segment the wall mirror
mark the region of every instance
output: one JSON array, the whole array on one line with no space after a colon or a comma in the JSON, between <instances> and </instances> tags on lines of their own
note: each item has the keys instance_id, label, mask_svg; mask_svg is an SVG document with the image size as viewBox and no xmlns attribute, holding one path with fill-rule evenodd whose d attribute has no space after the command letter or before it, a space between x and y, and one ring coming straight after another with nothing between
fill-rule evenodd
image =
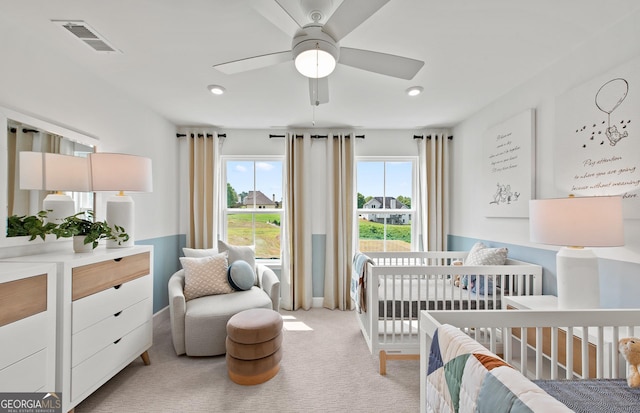
<instances>
[{"instance_id":1,"label":"wall mirror","mask_svg":"<svg viewBox=\"0 0 640 413\"><path fill-rule=\"evenodd\" d=\"M25 245L29 242L27 237L7 237L7 218L12 215L34 215L42 209L42 201L49 191L26 189L20 188L19 151L56 153L81 157L86 157L90 153L95 152L98 139L72 129L28 115L0 107L0 156L5 167L0 168L0 199L2 207L0 214L0 246L12 246ZM94 197L92 192L66 192L74 199L76 212L94 208Z\"/></svg>"}]
</instances>

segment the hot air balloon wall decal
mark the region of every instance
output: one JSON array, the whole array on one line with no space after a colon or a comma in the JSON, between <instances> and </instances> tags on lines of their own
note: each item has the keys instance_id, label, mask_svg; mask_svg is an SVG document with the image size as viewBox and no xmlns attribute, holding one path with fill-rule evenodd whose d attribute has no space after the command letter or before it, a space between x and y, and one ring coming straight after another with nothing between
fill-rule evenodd
<instances>
[{"instance_id":1,"label":"hot air balloon wall decal","mask_svg":"<svg viewBox=\"0 0 640 413\"><path fill-rule=\"evenodd\" d=\"M636 59L588 81L556 97L556 111L554 145L554 172L557 195L594 196L623 195L624 218L640 218L640 59Z\"/></svg>"}]
</instances>

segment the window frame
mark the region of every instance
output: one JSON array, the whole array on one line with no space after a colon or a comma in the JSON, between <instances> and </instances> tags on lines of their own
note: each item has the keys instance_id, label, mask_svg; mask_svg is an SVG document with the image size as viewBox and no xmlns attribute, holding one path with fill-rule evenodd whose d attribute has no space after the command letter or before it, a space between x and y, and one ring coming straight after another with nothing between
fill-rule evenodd
<instances>
[{"instance_id":1,"label":"window frame","mask_svg":"<svg viewBox=\"0 0 640 413\"><path fill-rule=\"evenodd\" d=\"M378 215L410 214L410 218L411 240L410 251L417 251L418 241L418 234L417 221L415 218L417 211L415 206L418 193L417 189L418 179L418 167L419 157L411 155L403 156L355 156L355 186L356 206L357 204L357 194L359 193L358 182L358 167L360 162L384 162L383 177L383 201L382 208L356 208L355 215L355 220L357 223L357 231L355 235L357 239L356 245L360 246L360 238L359 217L362 215L370 215L372 212ZM386 176L387 172L386 163L401 162L411 163L411 207L408 209L397 209L385 208L384 198L391 195L387 194L387 181ZM387 252L387 218L385 217L384 221L383 252Z\"/></svg>"},{"instance_id":2,"label":"window frame","mask_svg":"<svg viewBox=\"0 0 640 413\"><path fill-rule=\"evenodd\" d=\"M220 155L221 163L222 187L225 190L220 194L222 207L219 215L220 221L220 235L222 240L228 243L228 216L231 214L279 214L281 223L280 228L280 255L276 258L260 258L256 255L256 262L275 264L280 264L282 257L282 223L285 216L284 196L285 186L285 169L284 156L280 155ZM255 201L252 208L229 208L227 205L227 170L229 162L253 162L253 190L256 191L256 163L263 162L280 162L282 174L281 179L282 200L280 208L262 208L256 207ZM254 246L256 239L256 229L254 220L252 231Z\"/></svg>"}]
</instances>

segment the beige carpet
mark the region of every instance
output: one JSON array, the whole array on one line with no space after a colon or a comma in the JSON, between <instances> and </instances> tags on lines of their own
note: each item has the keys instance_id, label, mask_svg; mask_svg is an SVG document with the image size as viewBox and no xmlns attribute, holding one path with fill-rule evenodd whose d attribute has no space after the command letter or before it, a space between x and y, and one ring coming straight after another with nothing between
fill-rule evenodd
<instances>
[{"instance_id":1,"label":"beige carpet","mask_svg":"<svg viewBox=\"0 0 640 413\"><path fill-rule=\"evenodd\" d=\"M176 356L171 343L169 320L159 323L154 332L154 344L149 351L151 366L144 366L139 358L76 407L76 412L334 412L419 412L419 361L388 361L386 377L378 375L378 357L370 354L353 313L323 309L313 309L308 311L280 312L285 318L284 352L280 372L268 382L254 386L243 386L233 383L227 376L224 356L199 358ZM312 330L295 331L290 328L306 326Z\"/></svg>"}]
</instances>

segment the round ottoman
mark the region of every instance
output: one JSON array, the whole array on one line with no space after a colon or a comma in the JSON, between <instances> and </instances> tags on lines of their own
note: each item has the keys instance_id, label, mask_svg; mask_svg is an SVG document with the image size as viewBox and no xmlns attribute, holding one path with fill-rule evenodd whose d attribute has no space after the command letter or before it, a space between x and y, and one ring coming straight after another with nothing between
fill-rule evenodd
<instances>
[{"instance_id":1,"label":"round ottoman","mask_svg":"<svg viewBox=\"0 0 640 413\"><path fill-rule=\"evenodd\" d=\"M258 308L239 312L230 318L227 324L226 353L226 360L229 378L234 382L243 385L253 385L266 382L278 373L282 356L282 351L281 347L283 338L282 330L283 322L281 315L277 312L270 309Z\"/></svg>"}]
</instances>

